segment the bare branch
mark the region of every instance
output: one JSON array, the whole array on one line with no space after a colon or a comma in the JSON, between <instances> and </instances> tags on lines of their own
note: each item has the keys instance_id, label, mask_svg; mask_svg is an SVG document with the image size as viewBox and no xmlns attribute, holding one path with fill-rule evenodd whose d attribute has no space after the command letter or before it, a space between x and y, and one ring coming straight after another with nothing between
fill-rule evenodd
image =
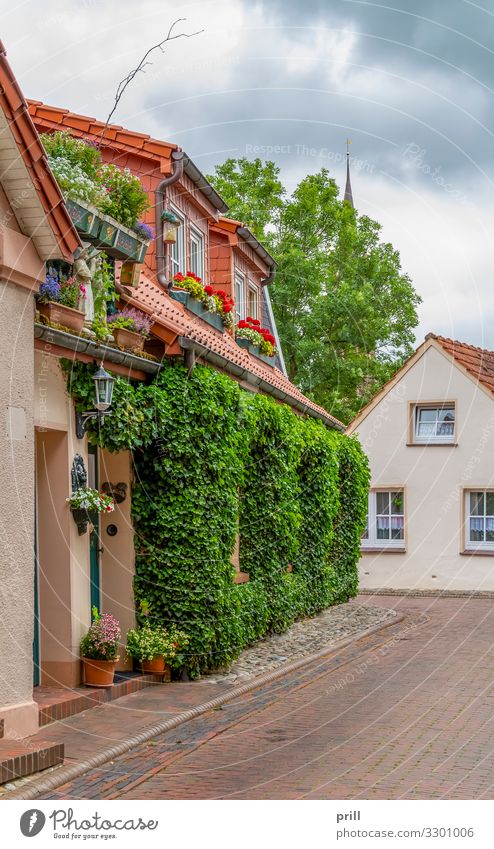
<instances>
[{"instance_id":1,"label":"bare branch","mask_svg":"<svg viewBox=\"0 0 494 849\"><path fill-rule=\"evenodd\" d=\"M205 31L203 29L190 33L173 33L174 28L181 22L186 21L186 18L178 18L171 25L166 36L162 41L148 49L136 67L128 73L126 77L120 81L117 87L112 108L107 118L100 137L99 145L102 141L111 119L116 110L123 95L128 86L140 72L145 73L144 68L152 64L152 62L147 61L150 54L159 49L164 54L163 46L172 41L183 37L191 38Z\"/></svg>"}]
</instances>

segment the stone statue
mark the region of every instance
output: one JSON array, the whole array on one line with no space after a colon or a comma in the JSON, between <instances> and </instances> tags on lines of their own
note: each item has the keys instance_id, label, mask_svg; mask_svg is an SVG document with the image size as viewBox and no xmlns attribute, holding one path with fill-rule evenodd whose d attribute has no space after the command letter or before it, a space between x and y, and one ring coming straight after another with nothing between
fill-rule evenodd
<instances>
[{"instance_id":1,"label":"stone statue","mask_svg":"<svg viewBox=\"0 0 494 849\"><path fill-rule=\"evenodd\" d=\"M101 261L101 251L89 244L83 242L83 248L77 248L74 254L73 273L79 283L83 284L86 290L86 297L83 302L83 307L85 315L85 324L90 326L94 318L94 294L93 287L95 283L94 279Z\"/></svg>"}]
</instances>

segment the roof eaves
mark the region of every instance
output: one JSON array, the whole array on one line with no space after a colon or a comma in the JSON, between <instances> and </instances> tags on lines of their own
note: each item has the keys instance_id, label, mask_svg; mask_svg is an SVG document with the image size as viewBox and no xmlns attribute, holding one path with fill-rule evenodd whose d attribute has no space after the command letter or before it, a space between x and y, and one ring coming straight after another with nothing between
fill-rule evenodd
<instances>
[{"instance_id":1,"label":"roof eaves","mask_svg":"<svg viewBox=\"0 0 494 849\"><path fill-rule=\"evenodd\" d=\"M184 154L184 172L197 187L209 200L212 204L221 214L228 210L228 206L187 154Z\"/></svg>"}]
</instances>

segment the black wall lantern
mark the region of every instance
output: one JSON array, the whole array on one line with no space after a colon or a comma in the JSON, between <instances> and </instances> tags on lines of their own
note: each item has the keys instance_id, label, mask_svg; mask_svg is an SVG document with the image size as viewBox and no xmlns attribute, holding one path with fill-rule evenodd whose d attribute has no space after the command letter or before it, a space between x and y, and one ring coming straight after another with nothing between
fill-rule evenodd
<instances>
[{"instance_id":1,"label":"black wall lantern","mask_svg":"<svg viewBox=\"0 0 494 849\"><path fill-rule=\"evenodd\" d=\"M92 418L97 418L99 423L103 423L105 416L110 415L111 411L110 409L112 400L113 388L115 379L104 369L102 363L92 377L95 383L95 410L84 412L76 412L76 434L79 439L84 438L87 421Z\"/></svg>"}]
</instances>

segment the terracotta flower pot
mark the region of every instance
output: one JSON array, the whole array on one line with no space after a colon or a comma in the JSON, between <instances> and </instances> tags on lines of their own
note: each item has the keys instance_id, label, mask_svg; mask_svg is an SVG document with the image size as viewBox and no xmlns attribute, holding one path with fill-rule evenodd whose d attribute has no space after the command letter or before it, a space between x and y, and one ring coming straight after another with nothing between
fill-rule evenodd
<instances>
[{"instance_id":1,"label":"terracotta flower pot","mask_svg":"<svg viewBox=\"0 0 494 849\"><path fill-rule=\"evenodd\" d=\"M109 687L113 684L115 669L119 658L113 660L99 660L82 657L84 676L84 682L85 686L96 687Z\"/></svg>"},{"instance_id":2,"label":"terracotta flower pot","mask_svg":"<svg viewBox=\"0 0 494 849\"><path fill-rule=\"evenodd\" d=\"M141 666L143 673L158 675L163 675L165 680L171 680L171 672L170 667L166 664L163 656L161 655L155 657L150 661L145 660L141 662Z\"/></svg>"},{"instance_id":3,"label":"terracotta flower pot","mask_svg":"<svg viewBox=\"0 0 494 849\"><path fill-rule=\"evenodd\" d=\"M84 312L66 306L55 302L50 301L46 303L38 303L37 308L40 314L46 318L51 322L73 330L77 332L81 331L84 325L85 316Z\"/></svg>"},{"instance_id":4,"label":"terracotta flower pot","mask_svg":"<svg viewBox=\"0 0 494 849\"><path fill-rule=\"evenodd\" d=\"M124 348L127 348L143 350L145 338L143 335L127 329L114 327L111 331L117 345Z\"/></svg>"}]
</instances>

